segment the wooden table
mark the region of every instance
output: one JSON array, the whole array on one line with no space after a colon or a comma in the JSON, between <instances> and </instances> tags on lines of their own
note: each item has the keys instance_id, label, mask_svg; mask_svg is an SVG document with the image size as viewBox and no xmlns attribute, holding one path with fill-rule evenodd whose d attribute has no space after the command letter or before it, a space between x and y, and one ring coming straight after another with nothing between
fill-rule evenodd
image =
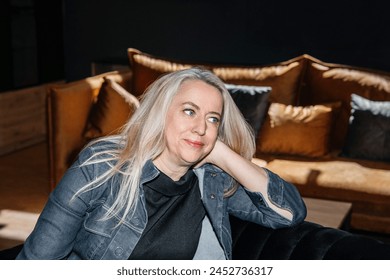
<instances>
[{"instance_id":1,"label":"wooden table","mask_svg":"<svg viewBox=\"0 0 390 280\"><path fill-rule=\"evenodd\" d=\"M307 207L307 214L306 221L316 223L322 225L326 227L339 228L348 228L348 222L352 206L352 204L347 202L335 201L322 199L302 197Z\"/></svg>"}]
</instances>

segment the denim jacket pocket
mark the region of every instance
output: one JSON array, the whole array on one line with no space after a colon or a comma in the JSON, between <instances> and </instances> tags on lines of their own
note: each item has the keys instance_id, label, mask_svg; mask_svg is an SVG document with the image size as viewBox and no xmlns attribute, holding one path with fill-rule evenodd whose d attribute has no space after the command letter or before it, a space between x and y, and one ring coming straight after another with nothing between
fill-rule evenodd
<instances>
[{"instance_id":1,"label":"denim jacket pocket","mask_svg":"<svg viewBox=\"0 0 390 280\"><path fill-rule=\"evenodd\" d=\"M108 211L108 207L102 202L99 206L94 207L92 211L87 212L85 221L84 222L84 229L88 232L100 235L106 237L111 238L114 232L118 227L119 220L115 217L109 216L105 216Z\"/></svg>"}]
</instances>

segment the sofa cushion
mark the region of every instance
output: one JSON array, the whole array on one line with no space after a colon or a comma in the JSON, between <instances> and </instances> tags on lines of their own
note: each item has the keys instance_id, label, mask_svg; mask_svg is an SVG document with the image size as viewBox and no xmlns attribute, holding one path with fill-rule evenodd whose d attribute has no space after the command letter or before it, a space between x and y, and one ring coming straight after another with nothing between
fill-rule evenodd
<instances>
[{"instance_id":1,"label":"sofa cushion","mask_svg":"<svg viewBox=\"0 0 390 280\"><path fill-rule=\"evenodd\" d=\"M390 161L390 102L378 102L369 100L355 94L351 94L351 115L347 138L346 142L343 149L343 155L350 157L374 160L379 160Z\"/></svg>"},{"instance_id":2,"label":"sofa cushion","mask_svg":"<svg viewBox=\"0 0 390 280\"><path fill-rule=\"evenodd\" d=\"M231 95L237 106L240 110L247 121L253 129L256 136L257 136L268 110L269 104L268 98L271 92L271 87L266 87L250 86L240 85L226 84L226 87Z\"/></svg>"},{"instance_id":3,"label":"sofa cushion","mask_svg":"<svg viewBox=\"0 0 390 280\"><path fill-rule=\"evenodd\" d=\"M342 149L346 139L351 109L350 102L350 95L354 93L374 101L383 101L390 100L390 74L368 69L362 69L350 66L335 64L325 63L309 57L309 62L307 68L307 72L305 76L305 84L302 88L299 105L305 106L311 104L317 104L338 101L342 101L342 106L335 122L335 126L334 133L331 138L331 144L333 149Z\"/></svg>"},{"instance_id":4,"label":"sofa cushion","mask_svg":"<svg viewBox=\"0 0 390 280\"><path fill-rule=\"evenodd\" d=\"M329 137L333 122L333 118L332 113L334 109L331 105L315 105L307 107L286 105L278 103L272 103L269 109L267 118L261 130L257 143L257 153L266 153L279 154L298 155L312 157L317 157L326 155L329 151Z\"/></svg>"},{"instance_id":5,"label":"sofa cushion","mask_svg":"<svg viewBox=\"0 0 390 280\"><path fill-rule=\"evenodd\" d=\"M303 70L304 66L305 57L301 56L290 60L270 65L263 66L237 66L190 62L183 62L159 57L144 53L136 49L128 48L128 56L133 72L132 93L137 96L141 95L149 85L161 75L173 71L199 66L211 70L226 83L231 84L259 86L269 86L273 89L270 98L271 102L277 102L285 104L293 104L296 102Z\"/></svg>"},{"instance_id":6,"label":"sofa cushion","mask_svg":"<svg viewBox=\"0 0 390 280\"><path fill-rule=\"evenodd\" d=\"M303 57L298 57L291 60L286 61L271 65L246 67L242 66L227 66L213 67L213 72L227 83L234 84L239 84L257 86L268 86L272 88L272 92L270 95L270 102L282 103L288 105L295 105L298 95L302 71L304 66L304 61Z\"/></svg>"},{"instance_id":7,"label":"sofa cushion","mask_svg":"<svg viewBox=\"0 0 390 280\"><path fill-rule=\"evenodd\" d=\"M381 161L376 161L338 157L330 155L320 158L312 158L292 156L285 156L263 155L261 158L267 162L266 167L281 176L282 178L298 187L300 194L305 197L312 197L331 200L352 202L351 228L360 229L371 231L389 232L389 227L390 219L388 213L390 213L390 188L388 188L390 180L390 163Z\"/></svg>"},{"instance_id":8,"label":"sofa cushion","mask_svg":"<svg viewBox=\"0 0 390 280\"><path fill-rule=\"evenodd\" d=\"M93 105L89 116L84 136L89 139L93 139L99 137L117 132L118 129L123 126L128 119L139 106L139 100L126 90L113 79L108 76L103 79L104 80L96 101Z\"/></svg>"},{"instance_id":9,"label":"sofa cushion","mask_svg":"<svg viewBox=\"0 0 390 280\"><path fill-rule=\"evenodd\" d=\"M184 64L170 60L150 55L133 48L128 48L128 56L129 60L132 70L133 74L132 83L132 91L135 96L139 96L142 95L148 86L163 74L179 70L190 68L196 65L194 64Z\"/></svg>"},{"instance_id":10,"label":"sofa cushion","mask_svg":"<svg viewBox=\"0 0 390 280\"><path fill-rule=\"evenodd\" d=\"M390 188L388 188L388 182L390 182L390 164L386 162L375 162L367 160L357 159L351 159L343 157L336 157L330 156L326 158L315 159L301 158L294 156L281 156L277 157L262 157L267 163L266 167L279 175L284 179L299 186L306 186L315 192L319 186L332 190L340 191L344 190L353 191L361 194L362 198L366 194L375 194L383 196L390 200ZM306 193L300 193L305 197Z\"/></svg>"}]
</instances>

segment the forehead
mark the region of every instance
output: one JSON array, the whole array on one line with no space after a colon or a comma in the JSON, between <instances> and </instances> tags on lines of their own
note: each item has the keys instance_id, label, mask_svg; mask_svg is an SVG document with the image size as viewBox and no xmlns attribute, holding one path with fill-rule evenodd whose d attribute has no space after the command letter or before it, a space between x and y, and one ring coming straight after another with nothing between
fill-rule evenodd
<instances>
[{"instance_id":1,"label":"forehead","mask_svg":"<svg viewBox=\"0 0 390 280\"><path fill-rule=\"evenodd\" d=\"M210 108L213 111L221 112L223 105L223 100L222 93L215 87L202 81L198 80L189 80L184 82L183 82L173 100L173 104L179 105L187 102L191 102L195 104L200 107Z\"/></svg>"}]
</instances>

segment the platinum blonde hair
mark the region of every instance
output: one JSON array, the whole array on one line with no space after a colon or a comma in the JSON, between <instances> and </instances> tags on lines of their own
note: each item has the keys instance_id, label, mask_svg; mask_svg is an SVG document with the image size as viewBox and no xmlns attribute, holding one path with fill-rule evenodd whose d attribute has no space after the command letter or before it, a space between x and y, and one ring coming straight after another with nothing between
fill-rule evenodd
<instances>
[{"instance_id":1,"label":"platinum blonde hair","mask_svg":"<svg viewBox=\"0 0 390 280\"><path fill-rule=\"evenodd\" d=\"M161 154L166 146L164 134L165 129L166 115L174 97L178 93L183 82L200 80L218 89L223 98L223 109L221 123L219 127L218 138L236 152L249 160L251 159L255 151L255 143L252 130L243 117L230 95L222 81L210 71L199 68L191 68L170 73L162 76L148 87L141 99L140 106L124 126L118 135L105 137L94 141L89 145L102 141L118 143L117 148L105 150L92 155L83 165L105 162L110 165L109 170L83 187L76 195L100 186L114 176L121 174L119 182L117 196L107 215L111 217L122 213L121 222L123 222L125 216L134 210L138 200L140 181L143 167L148 160L153 160ZM238 185L234 183L224 195L228 196L234 193Z\"/></svg>"}]
</instances>

